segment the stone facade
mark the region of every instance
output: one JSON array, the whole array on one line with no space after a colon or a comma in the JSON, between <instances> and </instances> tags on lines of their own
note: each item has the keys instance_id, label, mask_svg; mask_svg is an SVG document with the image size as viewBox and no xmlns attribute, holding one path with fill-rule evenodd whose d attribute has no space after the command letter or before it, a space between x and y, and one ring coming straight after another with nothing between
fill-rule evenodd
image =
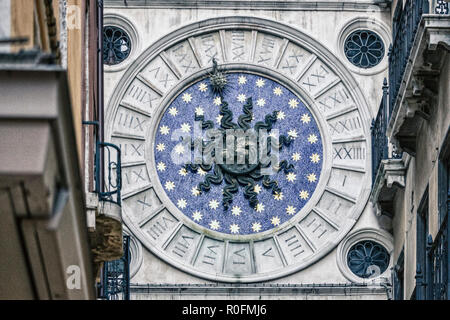
<instances>
[{"instance_id":1,"label":"stone facade","mask_svg":"<svg viewBox=\"0 0 450 320\"><path fill-rule=\"evenodd\" d=\"M445 3L430 2L429 14L423 15L417 25L417 31L411 42L411 47L397 94L391 89L390 115L386 123L386 135L389 140L390 146L401 158L393 160L391 155L382 161L372 192L372 201L379 209L379 214L392 222L394 241L393 257L394 261L393 276L394 288L394 299L448 299L448 226L447 221L448 209L449 128L450 124L449 103L449 64L448 55L450 35L450 17ZM403 10L408 8L406 4Z\"/></svg>"},{"instance_id":2,"label":"stone facade","mask_svg":"<svg viewBox=\"0 0 450 320\"><path fill-rule=\"evenodd\" d=\"M105 67L106 138L124 148L145 141L144 152L123 152L123 218L136 244L132 250L132 260L140 262L132 278L132 299L187 298L201 296L208 299L226 297L307 299L312 298L386 299L389 295L391 258L388 268L375 277L367 279L356 276L347 266L347 253L357 242L373 241L381 245L392 255L395 246L389 228L375 215L376 211L368 200L371 187L371 160L370 125L378 110L383 80L387 75L387 49L391 41L391 12L387 3L377 1L341 2L329 1L319 2L285 1L281 7L277 1L209 1L202 3L187 1L128 1L126 6L120 1L105 1L105 25L117 26L127 32L131 41L129 56L121 63ZM225 71L243 70L271 77L285 84L300 96L319 123L324 141L324 170L314 195L297 217L274 231L255 238L247 237L223 238L220 234L200 229L182 217L178 207L170 201L158 179L153 158L154 138L160 115L174 95L211 71L207 49L203 52L201 37L209 34L220 65ZM267 273L261 272L263 264L256 257L249 260L255 269L248 274L231 275L221 271L211 274L193 263L182 262L167 252L172 240L182 237L184 228L202 239L223 239L228 247L249 241L250 255L264 241L282 242L279 247L281 268L270 267ZM356 67L345 57L344 42L351 33L358 30L374 31L383 42L385 50L380 62L372 68ZM157 217L161 223L170 219L178 221L169 232L172 236L159 243L145 231L145 224ZM290 258L290 247L282 248L283 242L296 232L313 250L309 258ZM181 42L191 49L194 69L184 68L173 52ZM167 90L162 81L155 82L144 73L157 69L164 75L164 67L167 77L174 76L173 89ZM315 225L319 220L332 236L323 242L308 233L307 225ZM233 43L233 30L242 30L244 51L240 52ZM139 84L144 96L139 102L126 97ZM290 49L301 51L304 60L299 63L289 59ZM127 111L132 118L125 128L119 125ZM269 55L265 47L264 35L271 35ZM236 65L231 59L242 54L245 58ZM193 255L204 254L199 243ZM149 111L147 104L154 100L154 106ZM142 214L140 209L148 206L152 207ZM284 288L276 294L278 286ZM244 282L257 284L238 284Z\"/></svg>"}]
</instances>

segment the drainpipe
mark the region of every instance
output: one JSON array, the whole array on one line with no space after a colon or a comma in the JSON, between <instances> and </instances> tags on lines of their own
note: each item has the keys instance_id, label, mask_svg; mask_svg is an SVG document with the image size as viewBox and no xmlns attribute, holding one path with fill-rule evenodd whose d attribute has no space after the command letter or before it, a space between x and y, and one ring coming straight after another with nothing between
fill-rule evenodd
<instances>
[{"instance_id":1,"label":"drainpipe","mask_svg":"<svg viewBox=\"0 0 450 320\"><path fill-rule=\"evenodd\" d=\"M98 40L97 63L97 69L98 76L97 83L97 96L98 118L99 127L98 128L98 138L97 142L104 142L104 93L103 84L104 80L103 73L104 69L103 68L103 0L97 0L97 18ZM104 192L104 155L103 148L101 147L97 149L99 159L98 166L99 174L99 180L98 182L99 192Z\"/></svg>"}]
</instances>

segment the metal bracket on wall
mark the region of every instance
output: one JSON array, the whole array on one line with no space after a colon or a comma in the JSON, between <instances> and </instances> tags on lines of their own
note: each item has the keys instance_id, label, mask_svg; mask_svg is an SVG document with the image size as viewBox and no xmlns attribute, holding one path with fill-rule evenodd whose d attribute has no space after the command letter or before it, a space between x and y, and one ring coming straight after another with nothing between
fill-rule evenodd
<instances>
[{"instance_id":1,"label":"metal bracket on wall","mask_svg":"<svg viewBox=\"0 0 450 320\"><path fill-rule=\"evenodd\" d=\"M95 181L95 191L99 197L99 201L106 201L114 203L121 206L121 189L122 185L121 170L121 150L119 146L111 143L101 141L97 141L95 149L94 173ZM99 155L103 148L107 150L107 156L104 163L107 164L107 174L105 177L105 172L101 172L100 167L100 159ZM94 125L98 131L99 121L83 121L83 125ZM115 160L113 158L112 149L114 149L116 154ZM103 189L100 183L103 179Z\"/></svg>"}]
</instances>

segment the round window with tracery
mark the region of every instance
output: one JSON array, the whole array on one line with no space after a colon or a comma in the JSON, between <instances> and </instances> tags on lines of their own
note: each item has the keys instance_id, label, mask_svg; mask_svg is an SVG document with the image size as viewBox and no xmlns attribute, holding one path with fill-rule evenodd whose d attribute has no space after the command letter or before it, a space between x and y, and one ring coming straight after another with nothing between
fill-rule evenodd
<instances>
[{"instance_id":1,"label":"round window with tracery","mask_svg":"<svg viewBox=\"0 0 450 320\"><path fill-rule=\"evenodd\" d=\"M358 30L351 33L345 40L344 51L347 58L352 64L358 67L368 69L366 68L371 68L379 64L384 57L385 49L382 39L374 32L367 30Z\"/></svg>"},{"instance_id":2,"label":"round window with tracery","mask_svg":"<svg viewBox=\"0 0 450 320\"><path fill-rule=\"evenodd\" d=\"M390 255L383 246L373 241L368 240L366 241L362 241L357 243L351 247L347 255L347 262L348 266L353 273L359 277L364 278L373 278L385 272L389 264Z\"/></svg>"},{"instance_id":3,"label":"round window with tracery","mask_svg":"<svg viewBox=\"0 0 450 320\"><path fill-rule=\"evenodd\" d=\"M103 30L103 60L105 64L110 65L115 65L120 63L126 59L129 55L131 51L131 42L130 38L126 32L122 29L118 27L112 26L106 26Z\"/></svg>"}]
</instances>

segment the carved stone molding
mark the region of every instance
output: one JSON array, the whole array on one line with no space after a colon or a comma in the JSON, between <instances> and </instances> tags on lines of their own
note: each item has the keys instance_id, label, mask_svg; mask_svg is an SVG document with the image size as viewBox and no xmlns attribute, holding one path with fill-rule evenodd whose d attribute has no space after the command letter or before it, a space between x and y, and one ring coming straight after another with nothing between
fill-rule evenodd
<instances>
[{"instance_id":1,"label":"carved stone molding","mask_svg":"<svg viewBox=\"0 0 450 320\"><path fill-rule=\"evenodd\" d=\"M127 8L150 8L193 9L250 9L273 10L313 10L346 11L363 11L380 12L389 10L390 1L382 0L352 1L308 1L292 0L284 1L262 0L211 0L197 1L175 0L155 0L151 1L145 0L127 0L126 3ZM105 0L105 7L124 7L124 1L122 0Z\"/></svg>"},{"instance_id":2,"label":"carved stone molding","mask_svg":"<svg viewBox=\"0 0 450 320\"><path fill-rule=\"evenodd\" d=\"M438 95L438 82L441 69L450 48L450 17L445 15L424 15L423 21L420 25L416 35L416 39L412 46L410 57L405 70L401 87L393 108L391 119L387 130L387 134L390 139L400 150L408 153L413 156L415 155L416 143L416 136L423 122L428 120L434 106L437 102L436 98Z\"/></svg>"},{"instance_id":3,"label":"carved stone molding","mask_svg":"<svg viewBox=\"0 0 450 320\"><path fill-rule=\"evenodd\" d=\"M427 49L432 51L436 50L439 44L445 46L446 50L450 51L450 43L449 20L449 15L427 15L425 21L425 27L427 30L427 39L428 47Z\"/></svg>"},{"instance_id":4,"label":"carved stone molding","mask_svg":"<svg viewBox=\"0 0 450 320\"><path fill-rule=\"evenodd\" d=\"M402 159L387 159L382 161L373 186L370 201L375 205L376 211L377 217L388 216L390 219L393 215L393 211L392 207L394 199L398 189L405 187L405 176L407 168L405 164L405 157Z\"/></svg>"}]
</instances>

